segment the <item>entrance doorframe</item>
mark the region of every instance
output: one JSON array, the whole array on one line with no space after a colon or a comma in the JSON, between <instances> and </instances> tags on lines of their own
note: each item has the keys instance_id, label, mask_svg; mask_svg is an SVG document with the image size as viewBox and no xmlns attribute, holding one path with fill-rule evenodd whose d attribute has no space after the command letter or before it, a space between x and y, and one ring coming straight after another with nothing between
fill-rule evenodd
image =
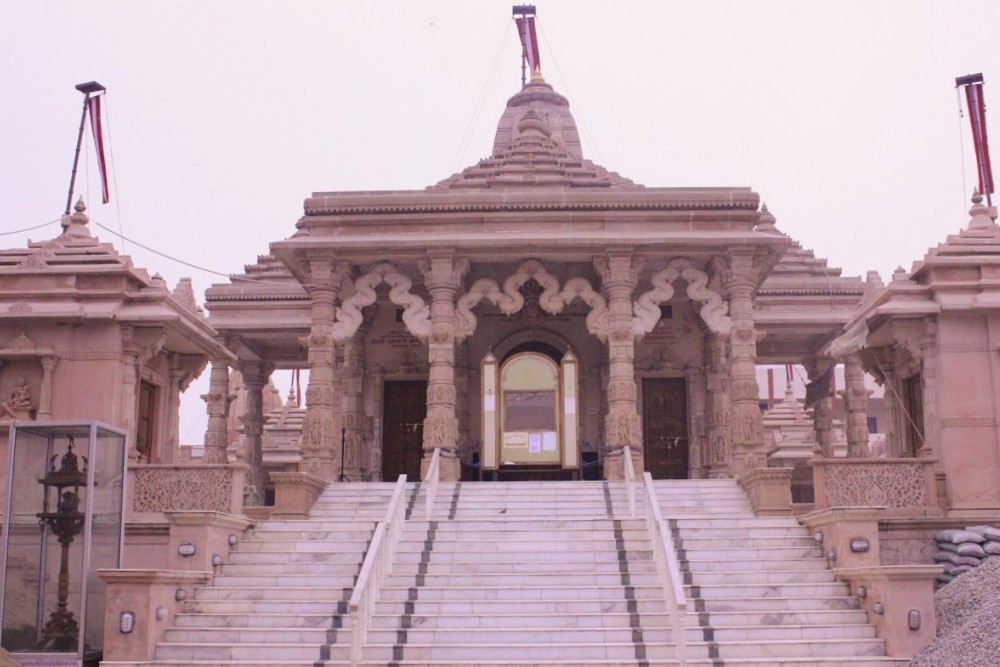
<instances>
[{"instance_id":1,"label":"entrance doorframe","mask_svg":"<svg viewBox=\"0 0 1000 667\"><path fill-rule=\"evenodd\" d=\"M643 432L645 432L644 393L644 381L662 379L685 379L686 399L686 411L688 450L687 479L703 478L704 445L704 405L705 375L698 369L685 369L685 372L639 371L634 374L637 388L637 406L640 411L640 418ZM643 442L644 458L648 452L648 444Z\"/></svg>"}]
</instances>

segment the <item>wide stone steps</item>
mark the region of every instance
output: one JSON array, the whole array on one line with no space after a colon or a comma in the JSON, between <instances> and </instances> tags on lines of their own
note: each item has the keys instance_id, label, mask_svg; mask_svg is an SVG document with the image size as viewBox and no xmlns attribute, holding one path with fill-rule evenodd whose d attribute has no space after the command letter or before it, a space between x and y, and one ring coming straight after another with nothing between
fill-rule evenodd
<instances>
[{"instance_id":1,"label":"wide stone steps","mask_svg":"<svg viewBox=\"0 0 1000 667\"><path fill-rule=\"evenodd\" d=\"M429 667L639 667L677 666L677 643L645 526L645 492L636 484L636 516L631 519L624 482L520 482L516 483L440 484L428 523L425 514L426 485L410 484L405 497L409 511L391 574L375 605L362 665ZM662 513L679 537L690 610L681 621L691 667L894 667L904 662L882 657L884 648L855 598L831 574L818 544L792 519L755 519L743 491L732 480L680 480L656 482ZM156 650L155 666L296 667L349 664L350 622L346 604L377 521L385 516L392 484L330 484L305 520L263 521L236 546L210 587L198 588ZM137 663L103 663L109 667L134 667Z\"/></svg>"},{"instance_id":2,"label":"wide stone steps","mask_svg":"<svg viewBox=\"0 0 1000 667\"><path fill-rule=\"evenodd\" d=\"M795 664L850 665L870 656L879 664L898 664L884 657L884 645L844 584L836 581L816 543L793 518L756 518L744 503L733 503L717 516L689 516L690 508L678 510L677 485L658 481L657 490L662 512L670 522L685 578L687 595L704 612L699 617L700 631L709 632L719 656L726 664L784 664L797 659ZM736 483L722 480L717 485Z\"/></svg>"}]
</instances>

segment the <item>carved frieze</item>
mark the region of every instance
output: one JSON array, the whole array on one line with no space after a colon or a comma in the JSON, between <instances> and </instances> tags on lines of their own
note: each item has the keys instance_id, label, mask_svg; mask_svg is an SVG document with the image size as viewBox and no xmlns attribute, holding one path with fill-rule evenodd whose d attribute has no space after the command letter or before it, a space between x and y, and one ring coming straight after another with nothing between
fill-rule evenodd
<instances>
[{"instance_id":1,"label":"carved frieze","mask_svg":"<svg viewBox=\"0 0 1000 667\"><path fill-rule=\"evenodd\" d=\"M692 300L702 304L699 314L710 330L715 333L726 334L731 330L732 321L728 314L728 306L719 294L708 287L709 279L707 273L695 267L689 260L682 258L675 258L668 263L667 267L652 276L653 289L643 294L633 303L633 329L637 336L642 336L652 331L660 317L659 305L672 298L674 292L673 283L681 277L687 282L687 294Z\"/></svg>"},{"instance_id":2,"label":"carved frieze","mask_svg":"<svg viewBox=\"0 0 1000 667\"><path fill-rule=\"evenodd\" d=\"M138 512L157 512L177 510L195 510L225 512L232 512L232 471L224 468L205 468L201 469L175 468L151 468L136 467L135 471L133 495L133 511Z\"/></svg>"},{"instance_id":3,"label":"carved frieze","mask_svg":"<svg viewBox=\"0 0 1000 667\"><path fill-rule=\"evenodd\" d=\"M825 484L827 501L830 506L874 506L897 507L926 507L928 500L924 463L908 463L878 464L874 463L859 465L826 465Z\"/></svg>"},{"instance_id":4,"label":"carved frieze","mask_svg":"<svg viewBox=\"0 0 1000 667\"><path fill-rule=\"evenodd\" d=\"M347 340L356 333L364 319L362 309L374 303L377 297L375 288L383 282L390 286L390 300L395 304L404 307L402 318L409 332L422 341L430 334L430 309L421 297L410 292L412 285L411 279L398 271L392 264L382 263L374 267L358 278L354 283L354 294L344 300L336 315L336 320L333 325L333 336L337 341Z\"/></svg>"},{"instance_id":5,"label":"carved frieze","mask_svg":"<svg viewBox=\"0 0 1000 667\"><path fill-rule=\"evenodd\" d=\"M579 277L569 279L560 291L558 279L550 275L539 260L526 260L504 282L502 291L497 282L489 277L475 281L469 291L457 300L455 316L455 338L459 341L463 340L474 332L477 325L477 319L472 310L484 299L496 306L506 315L512 315L520 311L525 305L525 299L520 290L529 280L533 280L543 289L538 298L538 304L543 311L551 315L558 315L572 300L581 299L590 309L585 321L589 332L602 340L607 338L607 306L605 300L586 279Z\"/></svg>"}]
</instances>

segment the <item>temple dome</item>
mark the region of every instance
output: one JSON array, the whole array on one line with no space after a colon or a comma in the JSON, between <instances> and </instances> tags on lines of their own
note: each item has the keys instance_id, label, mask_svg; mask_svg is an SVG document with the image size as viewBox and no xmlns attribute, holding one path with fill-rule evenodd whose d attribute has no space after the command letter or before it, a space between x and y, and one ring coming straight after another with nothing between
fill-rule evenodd
<instances>
[{"instance_id":1,"label":"temple dome","mask_svg":"<svg viewBox=\"0 0 1000 667\"><path fill-rule=\"evenodd\" d=\"M497 156L507 151L517 136L519 127L524 116L530 112L543 120L550 133L550 137L568 156L579 159L583 158L581 145L576 123L569 109L569 102L565 97L558 93L536 73L530 82L520 91L510 98L498 124L493 147L492 155Z\"/></svg>"}]
</instances>

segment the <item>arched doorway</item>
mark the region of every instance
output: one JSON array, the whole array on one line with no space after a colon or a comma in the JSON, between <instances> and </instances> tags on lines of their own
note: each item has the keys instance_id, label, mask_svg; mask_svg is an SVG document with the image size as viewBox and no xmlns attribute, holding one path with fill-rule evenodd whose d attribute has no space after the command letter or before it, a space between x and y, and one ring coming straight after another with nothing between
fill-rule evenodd
<instances>
[{"instance_id":1,"label":"arched doorway","mask_svg":"<svg viewBox=\"0 0 1000 667\"><path fill-rule=\"evenodd\" d=\"M509 351L501 362L491 353L483 360L483 440L482 463L488 478L548 478L573 477L578 473L580 456L577 402L578 398L577 358L570 352L562 354L546 345L525 343Z\"/></svg>"}]
</instances>

